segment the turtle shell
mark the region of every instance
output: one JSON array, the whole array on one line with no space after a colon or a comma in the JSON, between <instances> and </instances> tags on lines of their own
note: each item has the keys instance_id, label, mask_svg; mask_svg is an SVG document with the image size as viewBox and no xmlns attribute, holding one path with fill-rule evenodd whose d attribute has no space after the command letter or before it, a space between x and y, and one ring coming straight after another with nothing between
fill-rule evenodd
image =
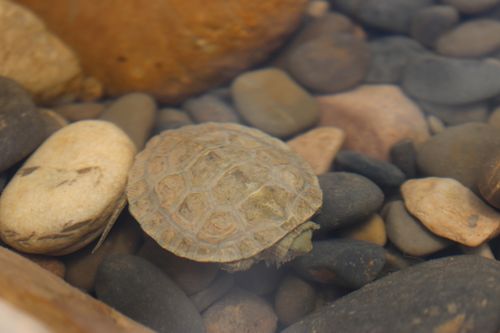
<instances>
[{"instance_id":1,"label":"turtle shell","mask_svg":"<svg viewBox=\"0 0 500 333\"><path fill-rule=\"evenodd\" d=\"M221 123L206 123L163 132L150 140L143 151L137 155L129 176L127 191L130 212L137 219L144 231L162 247L178 256L201 262L231 262L251 257L273 245L298 226L307 221L322 205L322 195L317 179L309 165L297 155L284 143L258 130L235 124Z\"/></svg>"}]
</instances>

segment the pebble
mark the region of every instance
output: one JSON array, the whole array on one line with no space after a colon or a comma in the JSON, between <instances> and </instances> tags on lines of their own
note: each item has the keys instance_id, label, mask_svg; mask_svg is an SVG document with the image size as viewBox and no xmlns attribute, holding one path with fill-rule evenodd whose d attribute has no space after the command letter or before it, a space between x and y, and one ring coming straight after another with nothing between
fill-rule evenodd
<instances>
[{"instance_id":1,"label":"pebble","mask_svg":"<svg viewBox=\"0 0 500 333\"><path fill-rule=\"evenodd\" d=\"M190 296L191 300L197 309L200 313L207 309L211 305L229 292L233 288L234 284L234 279L233 275L225 272L221 272L216 278L210 286L205 289L198 292Z\"/></svg>"},{"instance_id":2,"label":"pebble","mask_svg":"<svg viewBox=\"0 0 500 333\"><path fill-rule=\"evenodd\" d=\"M389 85L364 85L351 91L334 95L322 96L317 98L320 106L320 126L335 126L345 131L346 137L344 148L353 150L381 160L388 160L390 148L397 142L406 138L411 139L416 143L420 143L428 139L429 133L425 119L418 106L405 96L397 86Z\"/></svg>"},{"instance_id":3,"label":"pebble","mask_svg":"<svg viewBox=\"0 0 500 333\"><path fill-rule=\"evenodd\" d=\"M46 136L43 120L42 116L37 112L29 94L16 82L10 79L4 77L0 77L0 141L2 148L2 152L0 155L0 172L4 171L24 158L40 145Z\"/></svg>"},{"instance_id":4,"label":"pebble","mask_svg":"<svg viewBox=\"0 0 500 333\"><path fill-rule=\"evenodd\" d=\"M98 332L121 333L152 333L152 331L137 323L97 300L70 286L61 279L27 259L3 247L0 247L0 288L2 292L1 302L8 304L46 325L48 332ZM15 331L3 330L3 325L0 329L3 332L14 333ZM31 330L23 330L18 333L35 332ZM6 322L12 322L14 318L10 317ZM1 326L6 320L0 319Z\"/></svg>"},{"instance_id":5,"label":"pebble","mask_svg":"<svg viewBox=\"0 0 500 333\"><path fill-rule=\"evenodd\" d=\"M454 179L430 177L426 178L409 180L402 185L401 189L405 205L409 212L414 216L436 235L446 238L467 246L475 247L494 237L500 233L500 213L486 204L471 191Z\"/></svg>"},{"instance_id":6,"label":"pebble","mask_svg":"<svg viewBox=\"0 0 500 333\"><path fill-rule=\"evenodd\" d=\"M283 275L283 271L273 266L269 266L263 262L253 265L249 270L238 272L234 274L235 280L238 286L257 295L266 295L272 293L277 287Z\"/></svg>"},{"instance_id":7,"label":"pebble","mask_svg":"<svg viewBox=\"0 0 500 333\"><path fill-rule=\"evenodd\" d=\"M500 0L442 0L443 3L453 6L463 13L468 14L472 14L472 15L480 13L492 8L500 4Z\"/></svg>"},{"instance_id":8,"label":"pebble","mask_svg":"<svg viewBox=\"0 0 500 333\"><path fill-rule=\"evenodd\" d=\"M24 257L35 263L44 269L61 278L64 279L65 275L66 268L64 263L60 260L56 258L47 256L30 254L25 254L19 253Z\"/></svg>"},{"instance_id":9,"label":"pebble","mask_svg":"<svg viewBox=\"0 0 500 333\"><path fill-rule=\"evenodd\" d=\"M316 124L319 117L318 107L316 101L284 72L278 69L268 68L242 73L233 82L231 86L232 95L238 112L249 124L271 135L279 137L286 137L300 132Z\"/></svg>"},{"instance_id":10,"label":"pebble","mask_svg":"<svg viewBox=\"0 0 500 333\"><path fill-rule=\"evenodd\" d=\"M500 107L498 107L494 109L490 115L488 121L489 124L497 128L500 128Z\"/></svg>"},{"instance_id":11,"label":"pebble","mask_svg":"<svg viewBox=\"0 0 500 333\"><path fill-rule=\"evenodd\" d=\"M116 254L134 254L138 249L142 240L142 235L141 230L137 222L133 219L129 213L124 211L120 216L114 226L109 235L98 249L93 252L95 244L91 243L84 248L64 258L66 265L66 273L65 280L72 285L85 291L90 292L94 291L96 273L99 266L106 257Z\"/></svg>"},{"instance_id":12,"label":"pebble","mask_svg":"<svg viewBox=\"0 0 500 333\"><path fill-rule=\"evenodd\" d=\"M305 255L297 258L291 263L297 273L309 280L325 284L334 284L338 286L354 289L358 289L376 278L383 267L385 263L384 248L374 244L362 241L347 239L333 239L325 241L317 241L313 242L313 250Z\"/></svg>"},{"instance_id":13,"label":"pebble","mask_svg":"<svg viewBox=\"0 0 500 333\"><path fill-rule=\"evenodd\" d=\"M417 172L416 163L416 150L415 146L411 140L407 139L403 139L393 145L390 149L390 159L391 163L398 167L405 174L407 178L415 178Z\"/></svg>"},{"instance_id":14,"label":"pebble","mask_svg":"<svg viewBox=\"0 0 500 333\"><path fill-rule=\"evenodd\" d=\"M490 157L484 164L480 169L477 184L477 186L482 197L484 199L492 206L500 209L500 149Z\"/></svg>"},{"instance_id":15,"label":"pebble","mask_svg":"<svg viewBox=\"0 0 500 333\"><path fill-rule=\"evenodd\" d=\"M500 262L475 256L462 255L428 261L389 275L376 281L361 289L348 295L310 315L280 333L330 333L334 327L336 331L346 333L371 332L482 332L495 333L498 329L498 313L500 313L500 285L496 282L500 281Z\"/></svg>"},{"instance_id":16,"label":"pebble","mask_svg":"<svg viewBox=\"0 0 500 333\"><path fill-rule=\"evenodd\" d=\"M235 290L208 308L203 315L203 320L205 325L206 333L252 333L256 332L263 333L274 333L277 327L277 318L272 308L266 301L259 297L250 293L240 290Z\"/></svg>"},{"instance_id":17,"label":"pebble","mask_svg":"<svg viewBox=\"0 0 500 333\"><path fill-rule=\"evenodd\" d=\"M105 259L99 267L96 278L96 292L98 299L109 305L127 316L143 324L160 333L203 333L204 331L202 319L194 305L180 288L157 268L147 261L137 256L125 255L115 255Z\"/></svg>"},{"instance_id":18,"label":"pebble","mask_svg":"<svg viewBox=\"0 0 500 333\"><path fill-rule=\"evenodd\" d=\"M163 108L165 109L160 109L157 113L154 127L153 132L154 135L158 134L165 130L176 129L186 125L194 124L187 113L177 109L171 108Z\"/></svg>"},{"instance_id":19,"label":"pebble","mask_svg":"<svg viewBox=\"0 0 500 333\"><path fill-rule=\"evenodd\" d=\"M412 18L411 23L410 36L423 45L428 47L433 48L437 40L441 35L455 26L460 21L460 16L456 8L445 5L432 5L424 8L416 12Z\"/></svg>"},{"instance_id":20,"label":"pebble","mask_svg":"<svg viewBox=\"0 0 500 333\"><path fill-rule=\"evenodd\" d=\"M168 276L188 295L194 294L210 286L216 277L219 268L215 264L195 262L176 256L160 247L154 240L148 239L139 251L138 255L152 263Z\"/></svg>"},{"instance_id":21,"label":"pebble","mask_svg":"<svg viewBox=\"0 0 500 333\"><path fill-rule=\"evenodd\" d=\"M232 82L231 89L236 107L241 116L251 125L269 134L279 137L286 137L300 132L316 124L319 117L318 107L316 101L284 72L278 69L267 68L241 74Z\"/></svg>"},{"instance_id":22,"label":"pebble","mask_svg":"<svg viewBox=\"0 0 500 333\"><path fill-rule=\"evenodd\" d=\"M478 123L470 123L462 125L451 127L440 133L418 147L417 152L417 159L418 167L422 174L428 176L444 177L453 178L459 181L464 185L476 191L476 182L481 168L492 154L500 149L500 134L498 130L490 125Z\"/></svg>"},{"instance_id":23,"label":"pebble","mask_svg":"<svg viewBox=\"0 0 500 333\"><path fill-rule=\"evenodd\" d=\"M69 121L72 122L83 120L97 119L101 115L104 110L106 106L101 103L87 102L85 103L77 103L61 105L56 107L55 111Z\"/></svg>"},{"instance_id":24,"label":"pebble","mask_svg":"<svg viewBox=\"0 0 500 333\"><path fill-rule=\"evenodd\" d=\"M399 36L392 36L373 39L369 42L369 46L372 57L370 68L364 80L368 83L396 83L400 81L404 69L416 56L428 52L419 43L414 40L407 37Z\"/></svg>"},{"instance_id":25,"label":"pebble","mask_svg":"<svg viewBox=\"0 0 500 333\"><path fill-rule=\"evenodd\" d=\"M174 104L229 80L238 73L262 61L283 42L284 38L298 26L308 1L302 0L291 0L284 3L280 0L271 0L257 3L244 0L232 1L230 5L225 2L208 2L203 4L158 0L146 1L139 5L135 2L119 3L101 3L98 7L84 0L79 0L76 5L65 0L56 0L50 4L34 0L18 1L32 10L73 49L89 74L101 81L108 95L119 96L132 91L139 91L153 95L161 103ZM16 41L29 41L34 39L23 36Z\"/></svg>"},{"instance_id":26,"label":"pebble","mask_svg":"<svg viewBox=\"0 0 500 333\"><path fill-rule=\"evenodd\" d=\"M74 123L63 128L49 138L22 166L4 190L0 199L0 236L4 242L22 252L59 255L71 253L85 246L100 235L108 222L118 215L114 214L123 208L124 202L123 192L126 184L128 171L132 164L135 153L135 147L128 137L119 128L108 122L93 120Z\"/></svg>"},{"instance_id":27,"label":"pebble","mask_svg":"<svg viewBox=\"0 0 500 333\"><path fill-rule=\"evenodd\" d=\"M470 122L486 122L488 115L488 105L485 103L477 103L461 105L448 105L425 102L420 102L419 104L424 111L440 119L444 124L453 126L455 125L459 125Z\"/></svg>"},{"instance_id":28,"label":"pebble","mask_svg":"<svg viewBox=\"0 0 500 333\"><path fill-rule=\"evenodd\" d=\"M138 150L142 150L147 140L150 136L151 131L154 124L157 109L153 98L147 94L139 93L130 93L119 98L107 108L103 112L100 117L101 120L105 120L111 122L123 130L135 144Z\"/></svg>"},{"instance_id":29,"label":"pebble","mask_svg":"<svg viewBox=\"0 0 500 333\"><path fill-rule=\"evenodd\" d=\"M381 207L385 196L378 186L368 179L360 175L344 172L329 172L318 177L320 186L323 192L323 205L320 213L312 219L321 225L320 232L327 232L337 228L353 224L367 219Z\"/></svg>"},{"instance_id":30,"label":"pebble","mask_svg":"<svg viewBox=\"0 0 500 333\"><path fill-rule=\"evenodd\" d=\"M465 22L459 25L447 32L441 35L436 42L435 48L437 53L445 56L454 57L476 58L485 56L494 52L500 49L500 22L489 19L476 19Z\"/></svg>"},{"instance_id":31,"label":"pebble","mask_svg":"<svg viewBox=\"0 0 500 333\"><path fill-rule=\"evenodd\" d=\"M426 228L423 224L411 216L406 209L402 201L398 200L389 203L385 216L387 235L392 244L404 253L413 256L425 256L434 253L443 249L451 243L447 240L437 236Z\"/></svg>"},{"instance_id":32,"label":"pebble","mask_svg":"<svg viewBox=\"0 0 500 333\"><path fill-rule=\"evenodd\" d=\"M241 122L234 108L216 95L208 93L198 97L189 99L182 104L182 107L196 123L211 122L224 122L239 123Z\"/></svg>"},{"instance_id":33,"label":"pebble","mask_svg":"<svg viewBox=\"0 0 500 333\"><path fill-rule=\"evenodd\" d=\"M394 165L388 162L375 159L354 151L347 150L343 150L336 155L334 164L336 170L349 172L358 174L366 177L382 188L391 187L396 187L402 184L406 179L405 174L398 168Z\"/></svg>"},{"instance_id":34,"label":"pebble","mask_svg":"<svg viewBox=\"0 0 500 333\"><path fill-rule=\"evenodd\" d=\"M50 32L40 18L24 7L10 1L0 1L0 43L1 47L0 52L0 76L6 76L18 82L30 92L38 102L49 102L62 95L70 93L76 89L75 84L82 74L78 59L69 47Z\"/></svg>"},{"instance_id":35,"label":"pebble","mask_svg":"<svg viewBox=\"0 0 500 333\"><path fill-rule=\"evenodd\" d=\"M426 117L429 129L432 135L435 135L444 131L446 127L445 126L442 120L437 117L433 115L430 115Z\"/></svg>"},{"instance_id":36,"label":"pebble","mask_svg":"<svg viewBox=\"0 0 500 333\"><path fill-rule=\"evenodd\" d=\"M285 68L296 81L303 86L316 93L328 94L346 90L352 88L361 82L364 78L369 68L371 58L370 51L366 42L351 34L336 34L321 37L299 45L289 52Z\"/></svg>"},{"instance_id":37,"label":"pebble","mask_svg":"<svg viewBox=\"0 0 500 333\"><path fill-rule=\"evenodd\" d=\"M332 163L337 153L341 148L345 138L345 134L343 130L330 126L323 127L317 127L301 135L295 137L287 142L290 148L294 151L306 161L307 161L312 168L315 174L319 175L329 171Z\"/></svg>"},{"instance_id":38,"label":"pebble","mask_svg":"<svg viewBox=\"0 0 500 333\"><path fill-rule=\"evenodd\" d=\"M306 11L307 16L311 17L312 18L317 18L322 16L327 15L329 8L329 2L322 0L311 0L313 1L309 1Z\"/></svg>"},{"instance_id":39,"label":"pebble","mask_svg":"<svg viewBox=\"0 0 500 333\"><path fill-rule=\"evenodd\" d=\"M380 215L375 214L367 220L347 228L345 228L339 231L339 235L344 238L353 239L367 242L375 244L380 246L384 246L387 240L386 229L384 221Z\"/></svg>"},{"instance_id":40,"label":"pebble","mask_svg":"<svg viewBox=\"0 0 500 333\"><path fill-rule=\"evenodd\" d=\"M57 113L51 110L47 109L42 109L40 108L36 111L41 115L45 130L45 137L48 137L54 133L68 124L67 120L65 119Z\"/></svg>"},{"instance_id":41,"label":"pebble","mask_svg":"<svg viewBox=\"0 0 500 333\"><path fill-rule=\"evenodd\" d=\"M485 243L477 247L467 247L462 245L461 248L465 255L466 254L475 255L483 257L488 259L492 259L495 260L495 258L492 251L490 247L487 243Z\"/></svg>"},{"instance_id":42,"label":"pebble","mask_svg":"<svg viewBox=\"0 0 500 333\"><path fill-rule=\"evenodd\" d=\"M478 102L500 94L500 61L492 59L479 60L461 59L433 56L421 56L406 67L403 77L402 86L408 94L420 100L441 104L448 104L457 105Z\"/></svg>"},{"instance_id":43,"label":"pebble","mask_svg":"<svg viewBox=\"0 0 500 333\"><path fill-rule=\"evenodd\" d=\"M411 19L415 12L423 8L432 4L433 0L373 0L365 1L341 0L333 0L333 8L339 7L343 11L353 16L361 22L366 25L396 33L407 33L410 28Z\"/></svg>"},{"instance_id":44,"label":"pebble","mask_svg":"<svg viewBox=\"0 0 500 333\"><path fill-rule=\"evenodd\" d=\"M316 292L312 285L293 275L289 275L284 278L276 292L274 305L277 316L279 320L283 325L287 326L292 324L314 310L316 299Z\"/></svg>"}]
</instances>

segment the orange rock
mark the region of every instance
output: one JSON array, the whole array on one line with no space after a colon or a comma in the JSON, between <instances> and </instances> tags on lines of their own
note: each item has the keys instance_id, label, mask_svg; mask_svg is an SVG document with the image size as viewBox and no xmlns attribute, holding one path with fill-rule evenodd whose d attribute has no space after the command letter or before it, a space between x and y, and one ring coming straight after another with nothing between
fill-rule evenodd
<instances>
[{"instance_id":1,"label":"orange rock","mask_svg":"<svg viewBox=\"0 0 500 333\"><path fill-rule=\"evenodd\" d=\"M150 330L122 315L113 309L72 287L59 278L19 255L4 248L0 247L0 292L0 301L7 304L8 308L32 319L37 326L36 330L2 330L2 332L44 332L43 328L47 328L47 332L56 333L111 333L115 332L134 333L153 333ZM4 316L5 308L0 308L0 319Z\"/></svg>"},{"instance_id":2,"label":"orange rock","mask_svg":"<svg viewBox=\"0 0 500 333\"><path fill-rule=\"evenodd\" d=\"M20 253L21 255L35 263L44 269L48 271L61 278L64 278L65 272L65 264L60 260L53 257L41 255Z\"/></svg>"},{"instance_id":3,"label":"orange rock","mask_svg":"<svg viewBox=\"0 0 500 333\"><path fill-rule=\"evenodd\" d=\"M320 126L334 126L346 131L345 148L357 151L381 160L389 160L389 151L392 145L403 139L412 139L416 144L428 140L429 134L425 119L419 108L408 98L402 92L397 86L389 85L363 85L356 89L343 93L318 97L318 101L320 105Z\"/></svg>"},{"instance_id":4,"label":"orange rock","mask_svg":"<svg viewBox=\"0 0 500 333\"><path fill-rule=\"evenodd\" d=\"M311 130L286 142L290 147L293 150L309 163L317 176L328 171L337 153L343 144L345 136L344 131L334 127L320 127Z\"/></svg>"},{"instance_id":5,"label":"orange rock","mask_svg":"<svg viewBox=\"0 0 500 333\"><path fill-rule=\"evenodd\" d=\"M133 91L142 91L152 94L163 102L174 102L207 89L231 78L238 72L264 59L297 25L307 4L306 0L229 1L225 0L109 0L105 1L93 0L54 0L50 1L28 0L17 0L33 10L45 20L50 29L60 36L80 57L84 70L101 81L107 93L117 95Z\"/></svg>"}]
</instances>

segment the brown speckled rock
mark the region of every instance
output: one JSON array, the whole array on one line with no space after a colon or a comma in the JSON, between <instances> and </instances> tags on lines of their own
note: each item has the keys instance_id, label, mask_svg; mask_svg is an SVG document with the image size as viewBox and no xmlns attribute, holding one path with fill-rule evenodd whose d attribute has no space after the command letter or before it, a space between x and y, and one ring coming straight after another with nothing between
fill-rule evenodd
<instances>
[{"instance_id":1,"label":"brown speckled rock","mask_svg":"<svg viewBox=\"0 0 500 333\"><path fill-rule=\"evenodd\" d=\"M375 158L385 160L389 159L389 151L392 145L405 138L411 139L418 143L425 141L429 136L426 122L420 110L397 86L389 85L364 85L354 90L344 93L319 97L320 111L320 126L335 126L345 131L346 135L345 148L354 150Z\"/></svg>"},{"instance_id":2,"label":"brown speckled rock","mask_svg":"<svg viewBox=\"0 0 500 333\"><path fill-rule=\"evenodd\" d=\"M345 135L343 130L333 127L318 127L307 132L288 141L287 144L298 154L309 163L316 175L319 175L329 171L331 164L344 141Z\"/></svg>"},{"instance_id":3,"label":"brown speckled rock","mask_svg":"<svg viewBox=\"0 0 500 333\"><path fill-rule=\"evenodd\" d=\"M24 7L18 5L11 1L1 0L0 5L0 54L0 75L9 77L19 82L39 101L48 101L66 93L72 93L78 90L81 78L81 70L78 60L71 50L49 31L38 17Z\"/></svg>"},{"instance_id":4,"label":"brown speckled rock","mask_svg":"<svg viewBox=\"0 0 500 333\"><path fill-rule=\"evenodd\" d=\"M305 281L293 275L288 275L281 283L275 297L275 307L276 313L281 323L285 325L289 325L297 321L312 311L315 307L316 293L313 287Z\"/></svg>"},{"instance_id":5,"label":"brown speckled rock","mask_svg":"<svg viewBox=\"0 0 500 333\"><path fill-rule=\"evenodd\" d=\"M487 205L471 191L456 180L449 178L428 177L428 178L408 180L402 185L401 189L405 205L409 212L435 234L471 247L477 246L494 237L500 233L500 213Z\"/></svg>"},{"instance_id":6,"label":"brown speckled rock","mask_svg":"<svg viewBox=\"0 0 500 333\"><path fill-rule=\"evenodd\" d=\"M238 72L262 60L281 43L282 39L295 28L307 4L307 0L271 0L262 2L214 0L208 2L201 0L162 0L96 1L80 0L69 2L65 0L56 0L49 2L34 0L18 0L23 4L27 5L43 18L51 30L55 32L76 51L86 71L100 80L109 94L118 95L133 91L142 91L152 94L163 102L173 102L203 91L228 79Z\"/></svg>"},{"instance_id":7,"label":"brown speckled rock","mask_svg":"<svg viewBox=\"0 0 500 333\"><path fill-rule=\"evenodd\" d=\"M203 314L203 318L206 330L206 333L257 333L274 333L277 326L277 318L272 308L266 301L259 297L247 292L239 290L235 290L213 305Z\"/></svg>"}]
</instances>

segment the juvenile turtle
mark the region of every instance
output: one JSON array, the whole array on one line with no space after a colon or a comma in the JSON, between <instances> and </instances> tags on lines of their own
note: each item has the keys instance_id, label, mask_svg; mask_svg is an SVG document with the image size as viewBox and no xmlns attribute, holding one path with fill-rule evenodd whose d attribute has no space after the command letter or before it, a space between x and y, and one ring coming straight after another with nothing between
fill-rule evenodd
<instances>
[{"instance_id":1,"label":"juvenile turtle","mask_svg":"<svg viewBox=\"0 0 500 333\"><path fill-rule=\"evenodd\" d=\"M228 270L242 270L261 260L281 264L312 249L311 241L312 231L319 227L309 220L318 210L322 203L322 195L317 179L309 165L297 155L284 143L258 130L239 125L226 123L206 123L163 132L150 140L143 151L137 155L129 176L127 191L130 211L140 224L145 232L163 248L181 257L201 262L219 262Z\"/></svg>"}]
</instances>

